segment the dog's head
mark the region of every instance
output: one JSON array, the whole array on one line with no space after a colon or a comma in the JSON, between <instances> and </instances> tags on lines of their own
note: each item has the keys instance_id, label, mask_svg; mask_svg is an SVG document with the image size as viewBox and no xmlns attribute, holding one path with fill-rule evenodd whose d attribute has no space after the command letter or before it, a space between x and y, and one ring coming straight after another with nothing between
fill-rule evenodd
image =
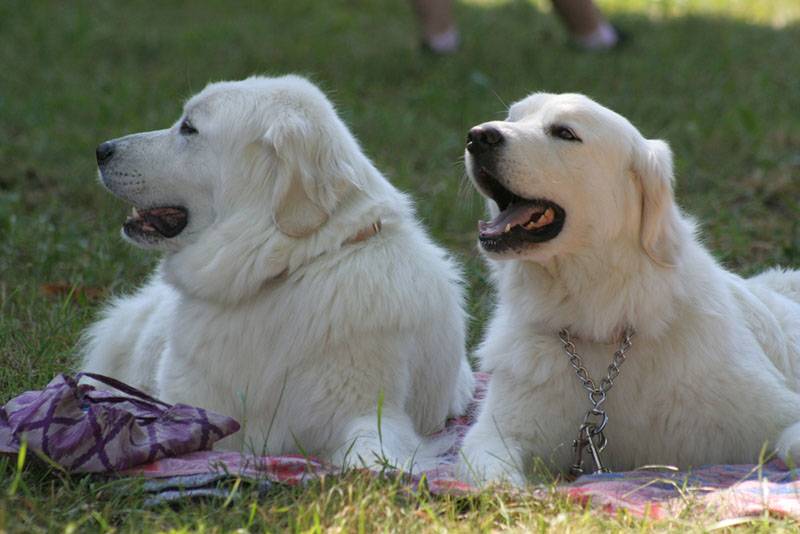
<instances>
[{"instance_id":1,"label":"dog's head","mask_svg":"<svg viewBox=\"0 0 800 534\"><path fill-rule=\"evenodd\" d=\"M512 105L506 120L483 123L469 130L465 155L467 170L477 189L488 198L492 221L479 223L479 241L483 250L492 258L521 258L539 262L586 247L604 247L617 239L635 239L649 257L659 264L670 264L675 247L672 219L674 209L671 151L663 141L645 139L626 119L582 95L536 93Z\"/></svg>"},{"instance_id":2,"label":"dog's head","mask_svg":"<svg viewBox=\"0 0 800 534\"><path fill-rule=\"evenodd\" d=\"M213 83L186 103L181 117L168 129L126 136L102 144L96 149L101 181L112 193L132 204L135 209L123 226L123 236L140 247L167 251L162 273L172 284L197 297L231 303L249 297L271 279L291 271L353 233L363 221L351 221L351 210L343 209L346 200L371 185L371 192L389 190L376 182L382 180L324 94L308 81L295 75L276 78L253 77L242 81Z\"/></svg>"},{"instance_id":3,"label":"dog's head","mask_svg":"<svg viewBox=\"0 0 800 534\"><path fill-rule=\"evenodd\" d=\"M212 83L185 104L181 117L168 129L130 135L102 143L96 150L101 182L113 193L133 205L133 211L123 226L123 236L138 246L175 252L205 239L204 235L237 218L244 227L267 220L280 233L293 238L303 238L313 233L327 221L339 200L350 188L358 187L359 178L354 168L361 153L346 127L341 123L329 101L314 85L295 75L278 78L253 77L243 81Z\"/></svg>"}]
</instances>

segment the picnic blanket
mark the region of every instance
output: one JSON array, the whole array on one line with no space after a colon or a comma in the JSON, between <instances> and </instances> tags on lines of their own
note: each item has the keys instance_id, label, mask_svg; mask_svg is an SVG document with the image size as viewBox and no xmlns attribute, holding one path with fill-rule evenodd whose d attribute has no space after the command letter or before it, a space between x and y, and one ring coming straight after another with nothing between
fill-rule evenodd
<instances>
[{"instance_id":1,"label":"picnic blanket","mask_svg":"<svg viewBox=\"0 0 800 534\"><path fill-rule=\"evenodd\" d=\"M71 392L84 399L82 412L85 416L111 398L114 409L131 408L130 417L117 414L107 432L90 425L80 435L93 444L80 454L65 453L61 464L76 471L107 472L148 478L144 489L152 494L151 504L178 499L197 497L225 497L230 494L220 483L231 478L249 478L265 490L276 484L301 484L321 475L339 475L342 469L316 459L295 455L273 456L255 456L232 452L207 450L213 441L238 429L238 424L230 418L195 408L178 405L173 407L115 381L113 387L126 394L101 392L60 375L42 392L27 392L0 409L0 452L15 452L23 436L33 449L52 457L54 450L52 443L42 446L43 413L53 419L52 407L45 399L53 397L54 391ZM768 513L800 519L800 482L796 473L777 459L761 465L722 465L704 466L688 472L643 470L585 475L573 482L560 484L554 489L575 501L608 512L624 509L635 516L657 518L674 517L687 508L703 507L721 518ZM474 422L489 379L486 373L476 373L476 393L465 415L449 420L443 432L453 435L456 442L434 469L404 475L410 488L415 489L423 482L431 493L467 493L478 490L455 478L453 469L463 437ZM108 466L98 458L91 470L76 460L103 449L99 443L134 443L135 458L126 461L124 454L112 454L114 462ZM169 447L152 448L153 430L142 433L138 427L154 423L167 426L161 429L171 440ZM71 416L57 421L63 433L82 417L68 395ZM22 412L39 416L27 418L31 429L21 435ZM172 417L182 425L180 431L166 430ZM128 431L125 440L115 440L121 429ZM544 493L547 489L531 488L533 492ZM98 436L111 438L98 441Z\"/></svg>"}]
</instances>

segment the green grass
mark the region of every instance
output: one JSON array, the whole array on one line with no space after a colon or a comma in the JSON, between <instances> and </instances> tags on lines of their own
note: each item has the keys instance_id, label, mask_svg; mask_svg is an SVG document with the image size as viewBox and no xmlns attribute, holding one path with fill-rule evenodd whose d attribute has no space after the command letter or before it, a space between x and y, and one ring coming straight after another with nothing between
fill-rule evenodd
<instances>
[{"instance_id":1,"label":"green grass","mask_svg":"<svg viewBox=\"0 0 800 534\"><path fill-rule=\"evenodd\" d=\"M118 293L137 287L157 259L122 243L117 232L127 209L96 185L93 149L98 142L130 132L164 127L178 117L181 101L212 80L240 78L255 73L299 72L310 76L328 92L372 159L398 186L414 195L420 215L437 239L451 249L465 265L470 284L471 344L478 338L492 298L475 242L475 226L483 204L465 183L460 160L465 132L475 123L503 116L506 105L534 90L585 92L631 119L648 136L669 139L676 155L679 202L702 221L706 243L728 267L747 274L773 264L800 265L800 7L796 0L606 0L600 4L634 38L630 46L614 54L586 55L571 49L547 2L465 1L456 5L465 45L456 57L438 58L420 54L409 4L400 0L302 0L169 2L51 1L5 1L0 4L0 378L0 400L24 390L43 386L54 374L72 367L77 336L97 312L98 302L82 295L45 296L42 284L64 283ZM713 524L713 517L688 513L676 521L656 522L592 514L559 499L486 492L471 498L410 496L392 482L369 480L357 474L321 481L303 489L276 489L260 500L255 489L239 486L240 499L230 502L144 509L140 483L66 476L30 463L17 475L15 463L0 459L0 531L72 530L175 531L288 530L519 530L700 529ZM795 527L789 522L761 517L746 526L756 531Z\"/></svg>"}]
</instances>

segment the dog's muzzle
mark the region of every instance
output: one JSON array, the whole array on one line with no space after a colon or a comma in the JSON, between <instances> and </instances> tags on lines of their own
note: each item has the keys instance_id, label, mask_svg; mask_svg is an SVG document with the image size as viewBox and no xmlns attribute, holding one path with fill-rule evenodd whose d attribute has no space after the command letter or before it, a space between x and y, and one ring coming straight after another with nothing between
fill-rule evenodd
<instances>
[{"instance_id":1,"label":"dog's muzzle","mask_svg":"<svg viewBox=\"0 0 800 534\"><path fill-rule=\"evenodd\" d=\"M562 229L566 218L565 210L555 202L542 198L523 198L507 188L499 177L497 162L505 139L497 128L487 125L480 125L471 129L467 136L466 149L472 165L468 167L472 179L479 191L497 204L500 212L492 221L479 221L479 240L483 249L489 252L499 253L508 250L519 250L528 246L549 241L558 236Z\"/></svg>"}]
</instances>

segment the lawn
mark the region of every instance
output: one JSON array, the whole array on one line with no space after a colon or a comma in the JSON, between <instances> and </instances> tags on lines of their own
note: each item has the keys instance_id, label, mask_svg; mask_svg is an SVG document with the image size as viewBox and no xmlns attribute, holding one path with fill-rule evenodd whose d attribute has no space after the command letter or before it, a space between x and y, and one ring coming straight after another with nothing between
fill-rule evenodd
<instances>
[{"instance_id":1,"label":"lawn","mask_svg":"<svg viewBox=\"0 0 800 534\"><path fill-rule=\"evenodd\" d=\"M583 54L572 49L546 1L465 0L456 5L464 41L460 54L444 58L420 53L409 3L401 0L305 0L160 2L4 0L0 6L0 400L45 384L55 374L73 367L79 334L97 312L103 296L129 291L141 283L158 258L123 243L117 234L128 208L101 189L95 178L94 145L126 133L165 127L179 117L181 102L209 81L297 71L309 76L326 90L377 166L416 199L419 215L439 242L451 249L465 267L470 282L471 345L478 339L493 298L475 242L475 227L484 207L464 178L461 157L466 130L476 123L503 116L506 105L534 90L584 92L631 119L646 136L668 139L676 155L678 201L701 221L706 243L725 265L746 275L775 264L800 266L800 4L795 0L607 0L599 3L615 22L633 36L628 47L610 54ZM673 521L658 522L590 513L557 497L542 499L492 490L469 498L410 496L393 482L369 480L358 474L323 480L301 489L275 488L260 498L257 489L240 486L235 500L146 509L139 482L70 477L32 463L18 473L14 463L0 459L0 531L133 531L326 530L393 531L494 529L596 531L608 529L704 529L715 518L689 513ZM764 517L747 524L752 530L794 529L792 522Z\"/></svg>"}]
</instances>

